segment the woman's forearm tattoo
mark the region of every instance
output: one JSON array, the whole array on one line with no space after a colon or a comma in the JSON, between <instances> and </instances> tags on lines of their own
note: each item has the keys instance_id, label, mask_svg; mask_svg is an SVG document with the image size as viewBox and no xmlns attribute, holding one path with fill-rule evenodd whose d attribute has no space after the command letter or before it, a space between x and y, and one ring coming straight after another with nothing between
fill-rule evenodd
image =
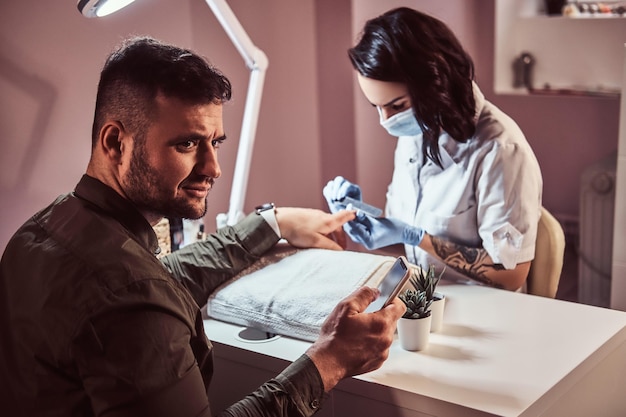
<instances>
[{"instance_id":1,"label":"woman's forearm tattoo","mask_svg":"<svg viewBox=\"0 0 626 417\"><path fill-rule=\"evenodd\" d=\"M483 248L473 248L459 245L433 236L431 236L432 243L435 253L443 260L445 264L457 271L479 282L495 287L502 288L502 285L494 282L484 274L490 270L502 270L505 268L500 264L493 264L489 257L488 253Z\"/></svg>"}]
</instances>

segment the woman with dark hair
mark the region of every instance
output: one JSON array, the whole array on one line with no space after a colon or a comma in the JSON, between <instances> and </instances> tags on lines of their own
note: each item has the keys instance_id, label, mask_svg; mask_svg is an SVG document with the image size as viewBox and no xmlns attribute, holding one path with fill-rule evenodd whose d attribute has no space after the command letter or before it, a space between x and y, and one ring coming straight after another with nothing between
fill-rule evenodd
<instances>
[{"instance_id":1,"label":"woman with dark hair","mask_svg":"<svg viewBox=\"0 0 626 417\"><path fill-rule=\"evenodd\" d=\"M451 30L441 21L410 8L396 8L366 22L358 43L348 51L361 89L368 100L378 111L381 125L393 136L398 137L395 154L393 179L387 190L386 217L374 217L359 211L356 219L343 226L351 239L371 250L402 243L410 261L423 266L434 264L440 270L447 266L445 277L458 280L468 280L515 291L524 285L534 254L538 220L540 216L542 181L539 165L521 130L511 118L485 99L475 82L473 62ZM332 212L347 208L346 196L362 200L360 187L338 176L325 186L324 195Z\"/></svg>"}]
</instances>

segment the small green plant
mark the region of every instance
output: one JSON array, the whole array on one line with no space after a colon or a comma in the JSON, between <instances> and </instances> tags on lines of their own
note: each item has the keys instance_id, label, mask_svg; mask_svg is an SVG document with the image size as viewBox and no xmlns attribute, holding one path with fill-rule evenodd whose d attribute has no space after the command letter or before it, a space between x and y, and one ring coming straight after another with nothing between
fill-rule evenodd
<instances>
[{"instance_id":1,"label":"small green plant","mask_svg":"<svg viewBox=\"0 0 626 417\"><path fill-rule=\"evenodd\" d=\"M435 289L441 278L445 269L438 275L436 275L434 265L430 265L428 269L420 268L412 271L412 275L409 280L414 289L406 289L398 296L404 303L407 309L403 317L413 319L429 317L431 313L430 307L435 298Z\"/></svg>"},{"instance_id":2,"label":"small green plant","mask_svg":"<svg viewBox=\"0 0 626 417\"><path fill-rule=\"evenodd\" d=\"M435 273L435 267L431 264L426 271L421 267L417 269L417 273L414 269L410 281L411 285L419 292L425 292L426 300L431 302L433 301L436 288L445 270L445 267L438 276Z\"/></svg>"},{"instance_id":3,"label":"small green plant","mask_svg":"<svg viewBox=\"0 0 626 417\"><path fill-rule=\"evenodd\" d=\"M427 300L426 293L420 290L406 289L401 293L399 294L399 298L403 301L406 307L406 311L402 317L410 319L416 319L429 317L431 314L430 307L432 300Z\"/></svg>"}]
</instances>

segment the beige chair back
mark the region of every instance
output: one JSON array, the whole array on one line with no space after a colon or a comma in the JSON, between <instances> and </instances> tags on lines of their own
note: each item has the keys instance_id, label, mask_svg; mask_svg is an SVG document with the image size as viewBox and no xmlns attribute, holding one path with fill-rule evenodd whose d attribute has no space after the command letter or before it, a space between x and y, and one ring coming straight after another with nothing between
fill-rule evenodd
<instances>
[{"instance_id":1,"label":"beige chair back","mask_svg":"<svg viewBox=\"0 0 626 417\"><path fill-rule=\"evenodd\" d=\"M563 228L556 218L544 208L542 206L541 215L538 225L535 257L532 262L527 280L527 293L551 298L555 298L562 270L563 264L565 245L565 238Z\"/></svg>"}]
</instances>

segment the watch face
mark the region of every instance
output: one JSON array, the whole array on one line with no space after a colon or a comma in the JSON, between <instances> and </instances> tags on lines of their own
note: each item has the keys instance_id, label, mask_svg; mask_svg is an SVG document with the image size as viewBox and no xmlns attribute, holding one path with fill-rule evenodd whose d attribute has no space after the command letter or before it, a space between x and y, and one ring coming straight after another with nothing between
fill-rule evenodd
<instances>
[{"instance_id":1,"label":"watch face","mask_svg":"<svg viewBox=\"0 0 626 417\"><path fill-rule=\"evenodd\" d=\"M266 203L255 207L257 214L267 210L274 209L275 206L274 203Z\"/></svg>"}]
</instances>

